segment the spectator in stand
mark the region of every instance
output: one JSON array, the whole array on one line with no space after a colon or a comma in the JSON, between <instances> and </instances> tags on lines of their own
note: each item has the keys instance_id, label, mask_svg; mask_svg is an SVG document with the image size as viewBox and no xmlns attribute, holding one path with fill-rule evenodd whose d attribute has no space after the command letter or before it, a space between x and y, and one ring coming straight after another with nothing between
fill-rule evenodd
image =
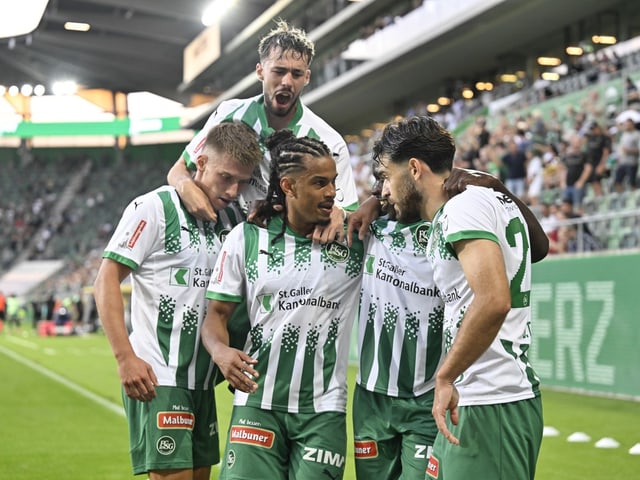
<instances>
[{"instance_id":1,"label":"spectator in stand","mask_svg":"<svg viewBox=\"0 0 640 480\"><path fill-rule=\"evenodd\" d=\"M640 131L638 131L632 119L626 119L621 126L622 133L619 139L618 145L617 166L615 174L614 184L616 192L622 192L625 188L625 180L633 191L637 186L637 178L638 164L640 149Z\"/></svg>"},{"instance_id":2,"label":"spectator in stand","mask_svg":"<svg viewBox=\"0 0 640 480\"><path fill-rule=\"evenodd\" d=\"M528 187L527 194L527 200L530 206L536 206L540 203L539 199L541 195L544 181L544 166L542 161L540 148L535 144L526 150L527 164L527 183Z\"/></svg>"},{"instance_id":3,"label":"spectator in stand","mask_svg":"<svg viewBox=\"0 0 640 480\"><path fill-rule=\"evenodd\" d=\"M636 84L632 78L628 76L625 79L625 90L626 100L628 104L640 101L640 92Z\"/></svg>"},{"instance_id":4,"label":"spectator in stand","mask_svg":"<svg viewBox=\"0 0 640 480\"><path fill-rule=\"evenodd\" d=\"M569 139L565 154L560 158L565 167L565 172L563 182L563 201L571 203L574 209L579 210L581 209L585 191L585 186L591 175L592 170L592 166L588 161L587 157L582 148L582 138L575 132Z\"/></svg>"},{"instance_id":5,"label":"spectator in stand","mask_svg":"<svg viewBox=\"0 0 640 480\"><path fill-rule=\"evenodd\" d=\"M588 160L592 167L592 171L589 179L589 183L593 191L596 196L601 196L603 192L602 180L608 176L607 167L607 161L611 152L611 138L603 130L598 122L593 121L588 124L588 129L585 135L585 147Z\"/></svg>"},{"instance_id":6,"label":"spectator in stand","mask_svg":"<svg viewBox=\"0 0 640 480\"><path fill-rule=\"evenodd\" d=\"M519 146L515 139L511 137L507 144L507 151L502 158L502 162L504 169L505 187L520 198L524 198L526 191L526 156Z\"/></svg>"}]
</instances>

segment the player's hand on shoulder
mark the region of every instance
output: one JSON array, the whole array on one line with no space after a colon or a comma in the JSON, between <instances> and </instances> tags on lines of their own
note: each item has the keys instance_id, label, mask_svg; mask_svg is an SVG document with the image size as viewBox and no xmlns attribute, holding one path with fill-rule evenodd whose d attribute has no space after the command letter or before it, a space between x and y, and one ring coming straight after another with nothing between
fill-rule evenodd
<instances>
[{"instance_id":1,"label":"player's hand on shoulder","mask_svg":"<svg viewBox=\"0 0 640 480\"><path fill-rule=\"evenodd\" d=\"M443 188L448 197L451 198L465 190L468 185L491 188L498 191L502 191L505 187L503 183L496 177L486 172L475 170L460 168L453 168L450 175L445 181Z\"/></svg>"}]
</instances>

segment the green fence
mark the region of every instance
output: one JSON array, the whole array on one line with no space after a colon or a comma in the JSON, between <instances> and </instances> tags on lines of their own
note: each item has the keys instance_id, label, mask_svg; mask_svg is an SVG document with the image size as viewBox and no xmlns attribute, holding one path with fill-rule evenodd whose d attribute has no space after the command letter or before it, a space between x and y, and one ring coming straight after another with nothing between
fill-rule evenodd
<instances>
[{"instance_id":1,"label":"green fence","mask_svg":"<svg viewBox=\"0 0 640 480\"><path fill-rule=\"evenodd\" d=\"M543 385L595 393L635 398L640 400L640 252L584 257L548 258L534 266L532 293L532 329L534 338L529 359L542 380Z\"/></svg>"}]
</instances>

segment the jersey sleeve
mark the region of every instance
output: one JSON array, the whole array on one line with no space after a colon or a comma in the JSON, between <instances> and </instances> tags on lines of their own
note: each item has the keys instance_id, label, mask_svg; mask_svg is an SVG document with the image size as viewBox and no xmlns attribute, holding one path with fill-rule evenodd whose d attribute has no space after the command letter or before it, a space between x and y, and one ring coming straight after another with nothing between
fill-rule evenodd
<instances>
[{"instance_id":1,"label":"jersey sleeve","mask_svg":"<svg viewBox=\"0 0 640 480\"><path fill-rule=\"evenodd\" d=\"M245 296L245 269L244 240L244 224L239 224L227 235L217 259L206 293L206 298L210 300L217 300L237 303L241 303Z\"/></svg>"},{"instance_id":2,"label":"jersey sleeve","mask_svg":"<svg viewBox=\"0 0 640 480\"><path fill-rule=\"evenodd\" d=\"M154 199L154 194L146 194L133 200L126 208L103 254L103 258L108 258L135 270L140 266L150 253L156 250L160 241L159 220L161 218L157 203Z\"/></svg>"},{"instance_id":3,"label":"jersey sleeve","mask_svg":"<svg viewBox=\"0 0 640 480\"><path fill-rule=\"evenodd\" d=\"M445 204L441 224L445 241L450 244L460 240L477 239L489 239L499 244L499 240L495 233L497 227L496 222L495 206L491 201L490 195L480 191L475 187L468 187L465 191L455 196ZM494 190L484 189L488 192Z\"/></svg>"}]
</instances>

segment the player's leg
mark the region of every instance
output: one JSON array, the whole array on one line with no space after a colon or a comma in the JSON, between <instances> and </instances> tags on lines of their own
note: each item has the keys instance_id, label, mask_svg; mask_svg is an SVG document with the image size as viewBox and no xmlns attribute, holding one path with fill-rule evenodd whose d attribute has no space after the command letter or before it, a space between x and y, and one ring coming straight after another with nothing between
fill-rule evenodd
<instances>
[{"instance_id":1,"label":"player's leg","mask_svg":"<svg viewBox=\"0 0 640 480\"><path fill-rule=\"evenodd\" d=\"M401 443L391 417L391 397L368 391L357 384L354 391L352 414L354 434L354 449L356 476L357 480L380 479L397 479L401 473Z\"/></svg>"},{"instance_id":2,"label":"player's leg","mask_svg":"<svg viewBox=\"0 0 640 480\"><path fill-rule=\"evenodd\" d=\"M433 402L433 390L416 398L402 399L393 399L392 418L393 423L400 432L401 436L401 455L402 473L398 480L423 480L431 452L437 433L437 427L431 413Z\"/></svg>"},{"instance_id":3,"label":"player's leg","mask_svg":"<svg viewBox=\"0 0 640 480\"><path fill-rule=\"evenodd\" d=\"M130 451L134 475L148 472L151 479L170 479L175 480L192 477L193 462L192 437L195 415L191 395L188 390L174 387L158 386L156 390L156 398L149 402L134 401L123 394L123 401L129 425Z\"/></svg>"},{"instance_id":4,"label":"player's leg","mask_svg":"<svg viewBox=\"0 0 640 480\"><path fill-rule=\"evenodd\" d=\"M211 466L219 463L220 459L219 448L219 429L217 419L216 403L214 390L208 390L206 391L196 391L192 392L195 409L195 424L193 432L193 480L209 480L210 476Z\"/></svg>"},{"instance_id":5,"label":"player's leg","mask_svg":"<svg viewBox=\"0 0 640 480\"><path fill-rule=\"evenodd\" d=\"M503 404L459 407L459 424L455 426L448 422L449 429L460 441L460 445L452 445L440 435L437 436L427 470L426 479L436 478L440 480L464 480L477 477L478 472L482 472L483 477L497 480L520 479L533 479L542 436L542 410L540 398L538 398Z\"/></svg>"},{"instance_id":6,"label":"player's leg","mask_svg":"<svg viewBox=\"0 0 640 480\"><path fill-rule=\"evenodd\" d=\"M290 444L287 434L286 427L282 418L286 414L252 407L240 406L234 406L232 413L225 451L222 461L220 479L229 480L265 479L276 480L287 480L290 454Z\"/></svg>"},{"instance_id":7,"label":"player's leg","mask_svg":"<svg viewBox=\"0 0 640 480\"><path fill-rule=\"evenodd\" d=\"M343 478L346 460L346 415L341 412L324 412L309 414L287 414L286 420L291 442L291 454L288 480L338 480Z\"/></svg>"}]
</instances>

